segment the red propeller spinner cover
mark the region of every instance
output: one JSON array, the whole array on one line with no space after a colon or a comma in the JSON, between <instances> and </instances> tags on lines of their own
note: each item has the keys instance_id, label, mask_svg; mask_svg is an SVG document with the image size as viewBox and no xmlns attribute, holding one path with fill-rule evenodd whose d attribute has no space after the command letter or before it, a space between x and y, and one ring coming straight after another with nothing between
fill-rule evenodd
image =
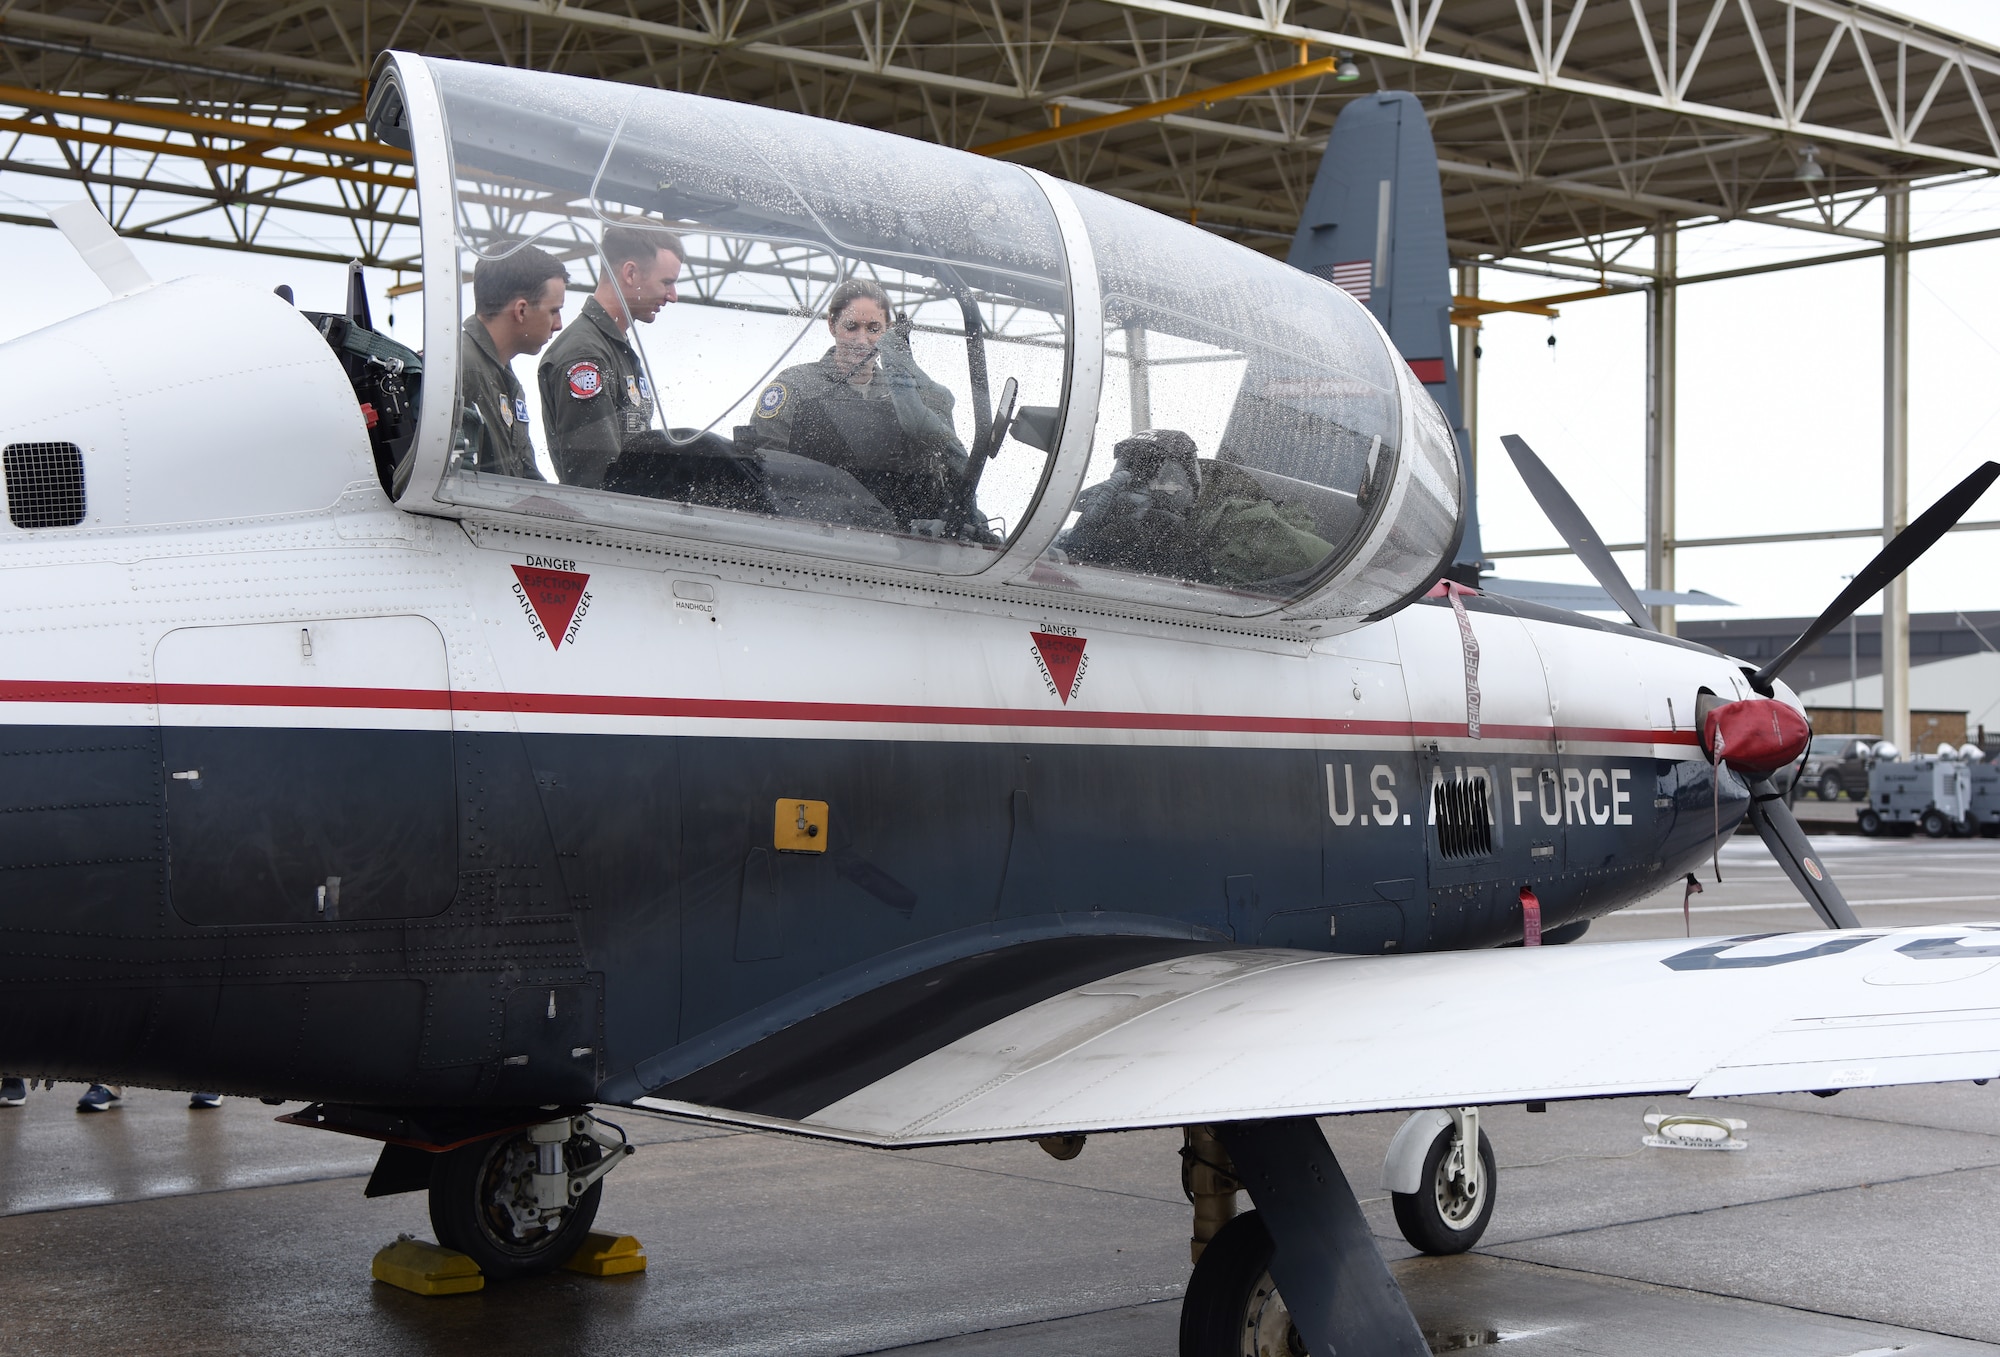
<instances>
[{"instance_id":1,"label":"red propeller spinner cover","mask_svg":"<svg viewBox=\"0 0 2000 1357\"><path fill-rule=\"evenodd\" d=\"M1718 705L1708 712L1702 732L1704 747L1712 758L1719 758L1740 772L1766 777L1798 759L1807 747L1811 731L1805 719L1795 708L1775 699L1755 698Z\"/></svg>"}]
</instances>

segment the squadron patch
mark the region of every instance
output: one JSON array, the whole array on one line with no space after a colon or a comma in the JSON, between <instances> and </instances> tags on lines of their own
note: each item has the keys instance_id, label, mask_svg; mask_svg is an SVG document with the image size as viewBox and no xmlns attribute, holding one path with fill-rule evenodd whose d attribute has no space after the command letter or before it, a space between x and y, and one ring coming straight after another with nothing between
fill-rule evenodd
<instances>
[{"instance_id":1,"label":"squadron patch","mask_svg":"<svg viewBox=\"0 0 2000 1357\"><path fill-rule=\"evenodd\" d=\"M757 404L756 413L758 417L768 419L773 418L783 409L788 397L788 390L782 382L774 381L761 394Z\"/></svg>"},{"instance_id":2,"label":"squadron patch","mask_svg":"<svg viewBox=\"0 0 2000 1357\"><path fill-rule=\"evenodd\" d=\"M570 394L579 401L591 399L599 394L603 386L602 375L597 365L589 361L581 361L574 364L567 370L566 377Z\"/></svg>"},{"instance_id":3,"label":"squadron patch","mask_svg":"<svg viewBox=\"0 0 2000 1357\"><path fill-rule=\"evenodd\" d=\"M628 374L625 380L626 395L628 404L635 405L641 403L637 379Z\"/></svg>"}]
</instances>

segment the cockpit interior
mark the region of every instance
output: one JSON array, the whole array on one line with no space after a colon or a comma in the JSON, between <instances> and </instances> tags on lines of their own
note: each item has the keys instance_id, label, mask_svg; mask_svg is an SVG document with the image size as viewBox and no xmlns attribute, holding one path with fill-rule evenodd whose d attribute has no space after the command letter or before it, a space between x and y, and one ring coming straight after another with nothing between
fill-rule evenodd
<instances>
[{"instance_id":1,"label":"cockpit interior","mask_svg":"<svg viewBox=\"0 0 2000 1357\"><path fill-rule=\"evenodd\" d=\"M604 531L662 534L758 555L798 557L1219 618L1287 617L1336 627L1383 614L1431 583L1454 547L1464 510L1463 470L1446 424L1365 308L1331 285L1191 225L1008 163L858 128L686 94L395 54L371 88L374 135L413 151L421 201L425 354L399 350L366 326L366 298L319 322L378 419L377 462L397 502L422 512L555 518ZM553 333L504 322L540 303L561 313ZM516 309L476 331L496 304Z\"/></svg>"}]
</instances>

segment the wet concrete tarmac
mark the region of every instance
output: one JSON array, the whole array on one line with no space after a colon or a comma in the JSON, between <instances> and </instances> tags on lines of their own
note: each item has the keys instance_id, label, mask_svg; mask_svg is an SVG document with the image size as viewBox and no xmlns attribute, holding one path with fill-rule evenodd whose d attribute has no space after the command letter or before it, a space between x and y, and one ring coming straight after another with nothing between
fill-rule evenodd
<instances>
[{"instance_id":1,"label":"wet concrete tarmac","mask_svg":"<svg viewBox=\"0 0 2000 1357\"><path fill-rule=\"evenodd\" d=\"M563 1274L462 1297L422 1300L368 1280L369 1256L399 1232L430 1235L421 1195L363 1200L372 1144L272 1123L274 1109L234 1100L215 1112L188 1111L184 1095L131 1089L118 1111L83 1117L70 1085L0 1112L0 1352L353 1353L491 1350L671 1354L851 1354L891 1351L951 1357L1171 1357L1185 1276L1188 1211L1179 1191L1176 1133L1099 1137L1068 1164L1021 1145L894 1153L693 1127L644 1114L615 1114L644 1148L609 1179L601 1225L639 1235L652 1261L646 1275L601 1281ZM1642 1148L1644 1110L1726 1105L1634 1100L1490 1110L1483 1117L1504 1171L1499 1206L1479 1251L1453 1260L1416 1258L1399 1237L1375 1177L1397 1116L1330 1119L1327 1130L1437 1351L1501 1345L1513 1357L1686 1352L1812 1357L2000 1352L2000 1083L1730 1101L1752 1148L1732 1155ZM2000 917L2000 843L1841 839L1814 841L1869 924ZM1810 928L1814 920L1752 840L1722 846L1723 883L1694 898L1693 932L1707 934ZM1682 933L1678 888L1597 927L1589 940Z\"/></svg>"}]
</instances>

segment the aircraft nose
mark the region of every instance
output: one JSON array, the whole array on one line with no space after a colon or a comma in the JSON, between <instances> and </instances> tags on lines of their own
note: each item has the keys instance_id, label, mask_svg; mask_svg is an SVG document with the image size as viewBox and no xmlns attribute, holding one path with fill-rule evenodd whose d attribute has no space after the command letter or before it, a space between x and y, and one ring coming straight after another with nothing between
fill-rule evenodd
<instances>
[{"instance_id":1,"label":"aircraft nose","mask_svg":"<svg viewBox=\"0 0 2000 1357\"><path fill-rule=\"evenodd\" d=\"M1703 746L1713 760L1725 761L1740 771L1765 778L1797 760L1804 752L1810 739L1810 728L1802 715L1789 704L1771 698L1754 698L1721 704L1709 710L1702 724Z\"/></svg>"}]
</instances>

